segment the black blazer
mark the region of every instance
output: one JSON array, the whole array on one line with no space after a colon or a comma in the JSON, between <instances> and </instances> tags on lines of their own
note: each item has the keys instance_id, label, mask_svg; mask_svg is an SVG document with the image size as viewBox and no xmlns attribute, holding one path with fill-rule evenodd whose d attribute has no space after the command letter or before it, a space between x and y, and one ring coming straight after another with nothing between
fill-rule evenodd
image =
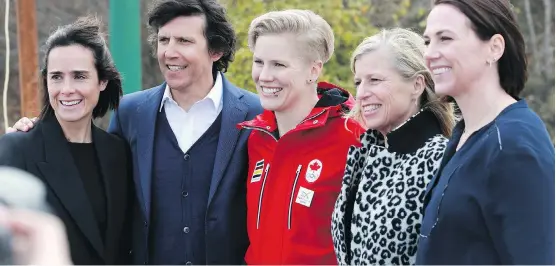
<instances>
[{"instance_id":1,"label":"black blazer","mask_svg":"<svg viewBox=\"0 0 556 266\"><path fill-rule=\"evenodd\" d=\"M117 137L106 132L93 125L92 130L92 137L98 158L106 193L107 223L105 235L105 242L103 243L92 208L62 130L56 118L50 117L40 121L36 125L30 132L15 132L0 137L0 165L12 166L26 171L38 177L45 183L47 190L47 201L55 213L65 224L71 251L72 260L74 264L127 264L126 254L129 250L130 238L129 214L134 200L132 188L132 181L129 169L128 152L125 142Z\"/></svg>"}]
</instances>

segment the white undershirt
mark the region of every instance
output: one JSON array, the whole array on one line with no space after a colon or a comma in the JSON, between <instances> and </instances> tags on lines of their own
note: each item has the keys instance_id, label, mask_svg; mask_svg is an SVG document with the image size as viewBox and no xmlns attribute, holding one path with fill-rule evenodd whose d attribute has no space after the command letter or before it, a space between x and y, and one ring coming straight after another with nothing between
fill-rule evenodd
<instances>
[{"instance_id":1,"label":"white undershirt","mask_svg":"<svg viewBox=\"0 0 556 266\"><path fill-rule=\"evenodd\" d=\"M159 111L164 107L167 120L176 138L182 152L186 153L197 140L206 132L216 119L222 110L222 102L223 88L221 74L218 72L214 86L205 98L193 104L187 112L179 106L174 100L167 84Z\"/></svg>"}]
</instances>

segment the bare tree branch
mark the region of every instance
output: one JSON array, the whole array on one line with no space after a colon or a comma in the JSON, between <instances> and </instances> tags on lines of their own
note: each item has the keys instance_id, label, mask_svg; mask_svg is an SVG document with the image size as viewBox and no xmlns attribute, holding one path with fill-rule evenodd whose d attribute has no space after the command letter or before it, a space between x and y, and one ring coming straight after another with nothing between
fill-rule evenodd
<instances>
[{"instance_id":1,"label":"bare tree branch","mask_svg":"<svg viewBox=\"0 0 556 266\"><path fill-rule=\"evenodd\" d=\"M543 69L547 77L551 75L554 71L552 67L553 67L553 61L554 57L551 51L550 40L554 40L554 35L550 34L553 33L551 28L553 20L552 19L552 8L549 0L543 0L545 13L544 16L544 25L543 48L543 52L544 64Z\"/></svg>"},{"instance_id":2,"label":"bare tree branch","mask_svg":"<svg viewBox=\"0 0 556 266\"><path fill-rule=\"evenodd\" d=\"M529 36L529 40L530 44L529 49L532 55L533 63L533 69L535 72L539 71L539 65L537 53L537 44L536 46L537 39L533 21L531 9L530 4L530 0L524 0L523 4L524 4L525 13L527 24L528 29L530 34Z\"/></svg>"},{"instance_id":3,"label":"bare tree branch","mask_svg":"<svg viewBox=\"0 0 556 266\"><path fill-rule=\"evenodd\" d=\"M342 0L343 8L345 9L349 8L349 0Z\"/></svg>"}]
</instances>

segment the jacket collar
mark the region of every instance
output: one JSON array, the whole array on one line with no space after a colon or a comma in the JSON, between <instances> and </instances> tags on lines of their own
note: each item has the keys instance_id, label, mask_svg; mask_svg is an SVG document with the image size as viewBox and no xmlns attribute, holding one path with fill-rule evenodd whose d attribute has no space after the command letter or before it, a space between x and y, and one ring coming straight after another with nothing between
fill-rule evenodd
<instances>
[{"instance_id":1,"label":"jacket collar","mask_svg":"<svg viewBox=\"0 0 556 266\"><path fill-rule=\"evenodd\" d=\"M311 112L294 130L304 130L324 126L329 117L338 116L337 112L331 111L332 107L315 107ZM262 114L259 115L252 120L243 122L239 124L239 128L255 128L270 132L274 132L278 130L276 119L274 112L268 110L264 110Z\"/></svg>"},{"instance_id":2,"label":"jacket collar","mask_svg":"<svg viewBox=\"0 0 556 266\"><path fill-rule=\"evenodd\" d=\"M75 222L77 226L83 233L90 242L99 255L104 258L104 246L90 202L84 190L80 175L70 151L68 142L56 117L53 115L41 119L37 126L41 128L44 141L45 161L36 163L47 184L48 184ZM111 154L110 147L99 145L104 139L98 127L91 123L92 135L92 142L98 154ZM103 157L98 157L104 183L108 184L107 178L112 177L107 159ZM110 186L105 186L107 194L107 222L112 219L110 208L112 207L110 201Z\"/></svg>"},{"instance_id":3,"label":"jacket collar","mask_svg":"<svg viewBox=\"0 0 556 266\"><path fill-rule=\"evenodd\" d=\"M339 87L333 84L325 82L319 82L317 85L317 89L319 96L319 100L312 110L292 132L297 131L310 129L324 126L328 119L344 115L354 104L354 100L350 93ZM240 128L255 128L276 135L278 129L274 112L268 110L264 110L263 113L257 116L252 120L243 122L237 125Z\"/></svg>"},{"instance_id":4,"label":"jacket collar","mask_svg":"<svg viewBox=\"0 0 556 266\"><path fill-rule=\"evenodd\" d=\"M369 145L385 146L390 152L405 153L409 153L414 152L421 147L431 138L442 133L440 122L433 112L428 109L424 109L416 114L403 124L386 135L386 140L384 137L378 130L370 129L365 132L361 137L361 142L364 147L369 147Z\"/></svg>"},{"instance_id":5,"label":"jacket collar","mask_svg":"<svg viewBox=\"0 0 556 266\"><path fill-rule=\"evenodd\" d=\"M68 143L69 142L64 135L63 130L58 120L55 115L50 115L52 116L47 116L41 119L40 123L44 125L42 126L46 132L45 135L56 137L56 141L60 142L64 142ZM105 141L103 130L99 128L95 125L93 120L91 120L91 139L92 143L96 145L96 141Z\"/></svg>"},{"instance_id":6,"label":"jacket collar","mask_svg":"<svg viewBox=\"0 0 556 266\"><path fill-rule=\"evenodd\" d=\"M485 129L490 127L493 124L503 115L515 109L524 108L529 108L528 105L524 99L522 99L508 106L501 111L495 119L484 126L480 129ZM456 125L454 128L453 133L453 139L457 139L459 143L459 139L463 133L465 129L465 123L464 119L461 119Z\"/></svg>"}]
</instances>

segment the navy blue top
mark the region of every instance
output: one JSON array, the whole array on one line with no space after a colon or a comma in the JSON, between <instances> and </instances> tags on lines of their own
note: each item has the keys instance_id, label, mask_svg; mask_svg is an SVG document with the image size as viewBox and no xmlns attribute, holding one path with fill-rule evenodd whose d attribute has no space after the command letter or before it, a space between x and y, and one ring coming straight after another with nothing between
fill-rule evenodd
<instances>
[{"instance_id":1,"label":"navy blue top","mask_svg":"<svg viewBox=\"0 0 556 266\"><path fill-rule=\"evenodd\" d=\"M555 213L554 204L555 152L545 126L539 117L521 100L504 109L495 120L471 135L464 145L456 153L456 148L464 128L463 120L456 126L453 136L449 143L437 176L429 184L425 197L425 213L418 246L417 264L549 264L554 265L555 255L554 237Z\"/></svg>"},{"instance_id":2,"label":"navy blue top","mask_svg":"<svg viewBox=\"0 0 556 266\"><path fill-rule=\"evenodd\" d=\"M202 136L187 152L183 153L167 120L164 109L158 115L154 147L154 163L152 185L151 220L149 244L150 254L148 263L159 265L173 265L186 264L206 265L205 218L210 186L219 136L222 115L220 114L214 122Z\"/></svg>"}]
</instances>

